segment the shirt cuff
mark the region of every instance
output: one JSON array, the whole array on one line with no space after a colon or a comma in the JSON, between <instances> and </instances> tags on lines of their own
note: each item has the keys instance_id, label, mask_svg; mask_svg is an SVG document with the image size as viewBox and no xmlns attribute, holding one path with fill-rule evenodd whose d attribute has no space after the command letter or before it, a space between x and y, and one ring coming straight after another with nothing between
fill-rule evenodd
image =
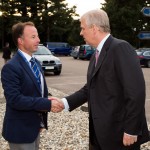
<instances>
[{"instance_id":1,"label":"shirt cuff","mask_svg":"<svg viewBox=\"0 0 150 150\"><path fill-rule=\"evenodd\" d=\"M131 135L127 133L124 132L126 135L134 137L137 137L137 135Z\"/></svg>"},{"instance_id":2,"label":"shirt cuff","mask_svg":"<svg viewBox=\"0 0 150 150\"><path fill-rule=\"evenodd\" d=\"M61 99L63 103L65 108L64 107L64 111L69 111L69 105L66 98L63 98Z\"/></svg>"}]
</instances>

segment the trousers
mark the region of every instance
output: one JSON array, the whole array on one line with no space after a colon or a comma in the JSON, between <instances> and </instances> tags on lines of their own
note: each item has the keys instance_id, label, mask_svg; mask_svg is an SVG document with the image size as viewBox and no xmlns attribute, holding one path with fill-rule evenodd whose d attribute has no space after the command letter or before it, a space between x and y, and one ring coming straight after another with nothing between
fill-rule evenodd
<instances>
[{"instance_id":1,"label":"trousers","mask_svg":"<svg viewBox=\"0 0 150 150\"><path fill-rule=\"evenodd\" d=\"M39 134L35 141L32 143L23 143L19 144L15 143L9 143L10 150L39 150L40 136L40 134Z\"/></svg>"}]
</instances>

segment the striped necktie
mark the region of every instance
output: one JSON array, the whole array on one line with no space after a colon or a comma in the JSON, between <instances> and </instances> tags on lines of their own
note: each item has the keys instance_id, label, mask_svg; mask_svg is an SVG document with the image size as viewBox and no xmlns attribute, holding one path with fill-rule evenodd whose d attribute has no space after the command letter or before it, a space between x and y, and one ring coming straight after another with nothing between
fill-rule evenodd
<instances>
[{"instance_id":1,"label":"striped necktie","mask_svg":"<svg viewBox=\"0 0 150 150\"><path fill-rule=\"evenodd\" d=\"M95 67L96 67L98 60L99 56L99 52L96 48L95 57L95 61L96 59L95 63Z\"/></svg>"},{"instance_id":2,"label":"striped necktie","mask_svg":"<svg viewBox=\"0 0 150 150\"><path fill-rule=\"evenodd\" d=\"M32 70L33 71L38 83L40 88L41 88L41 78L40 80L41 73L35 61L35 58L32 57L30 61L31 62L31 66Z\"/></svg>"}]
</instances>

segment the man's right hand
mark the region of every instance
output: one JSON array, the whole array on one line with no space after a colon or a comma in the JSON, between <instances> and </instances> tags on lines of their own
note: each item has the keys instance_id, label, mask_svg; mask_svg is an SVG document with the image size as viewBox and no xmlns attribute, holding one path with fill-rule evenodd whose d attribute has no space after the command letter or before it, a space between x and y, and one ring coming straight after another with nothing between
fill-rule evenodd
<instances>
[{"instance_id":1,"label":"man's right hand","mask_svg":"<svg viewBox=\"0 0 150 150\"><path fill-rule=\"evenodd\" d=\"M61 112L64 108L64 104L63 103L59 98L55 97L50 97L49 100L51 100L51 111L54 113Z\"/></svg>"}]
</instances>

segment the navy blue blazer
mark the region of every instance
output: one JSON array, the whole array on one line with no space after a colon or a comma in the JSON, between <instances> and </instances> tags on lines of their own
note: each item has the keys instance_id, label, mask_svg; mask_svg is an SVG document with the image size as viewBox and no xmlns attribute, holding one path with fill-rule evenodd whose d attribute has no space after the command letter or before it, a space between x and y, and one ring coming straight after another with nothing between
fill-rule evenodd
<instances>
[{"instance_id":1,"label":"navy blue blazer","mask_svg":"<svg viewBox=\"0 0 150 150\"><path fill-rule=\"evenodd\" d=\"M48 91L44 76L43 74L44 82L44 97L41 96L41 92L35 77L29 65L20 54L18 51L13 58L3 67L1 73L1 77L2 85L4 90L4 94L6 99L6 110L4 118L2 135L8 142L15 143L30 143L34 141L38 135L39 134L41 118L40 115L42 115L45 127L47 130L47 112L49 112L51 108L51 101L47 99L48 95ZM41 65L37 62L41 70L42 73Z\"/></svg>"}]
</instances>

